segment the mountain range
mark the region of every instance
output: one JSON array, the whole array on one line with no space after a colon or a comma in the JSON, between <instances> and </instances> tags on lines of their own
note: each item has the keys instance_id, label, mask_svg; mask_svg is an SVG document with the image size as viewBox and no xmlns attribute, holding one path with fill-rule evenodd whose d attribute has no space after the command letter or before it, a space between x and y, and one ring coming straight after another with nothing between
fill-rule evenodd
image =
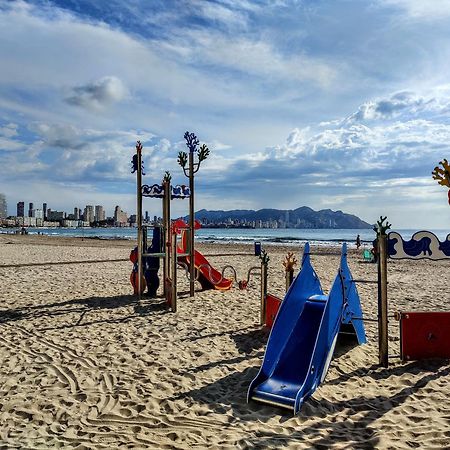
<instances>
[{"instance_id":1,"label":"mountain range","mask_svg":"<svg viewBox=\"0 0 450 450\"><path fill-rule=\"evenodd\" d=\"M305 206L292 210L267 209L253 210L231 210L227 211L219 210L210 210L202 209L195 213L196 219L207 225L214 226L238 226L249 227L260 221L275 224L280 227L293 228L314 228L361 229L370 228L373 226L354 215L345 213L339 210L335 211L327 209L317 211Z\"/></svg>"}]
</instances>

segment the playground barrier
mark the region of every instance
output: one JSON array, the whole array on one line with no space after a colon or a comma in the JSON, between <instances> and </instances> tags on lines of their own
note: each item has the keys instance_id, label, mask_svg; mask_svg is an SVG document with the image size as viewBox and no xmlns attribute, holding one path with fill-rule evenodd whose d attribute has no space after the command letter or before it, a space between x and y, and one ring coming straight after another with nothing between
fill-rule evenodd
<instances>
[{"instance_id":1,"label":"playground barrier","mask_svg":"<svg viewBox=\"0 0 450 450\"><path fill-rule=\"evenodd\" d=\"M435 234L429 231L419 231L414 233L409 241L405 241L399 233L393 231L385 233L392 226L386 221L387 217L380 217L375 228L377 234L379 259L378 264L378 299L379 357L379 363L385 367L388 367L389 352L388 347L388 298L387 259L409 259L416 260L427 259L437 261L450 259L450 233L442 243ZM401 360L421 359L425 357L433 357L446 358L450 353L450 342L448 330L450 329L450 312L399 312L395 316L400 322Z\"/></svg>"}]
</instances>

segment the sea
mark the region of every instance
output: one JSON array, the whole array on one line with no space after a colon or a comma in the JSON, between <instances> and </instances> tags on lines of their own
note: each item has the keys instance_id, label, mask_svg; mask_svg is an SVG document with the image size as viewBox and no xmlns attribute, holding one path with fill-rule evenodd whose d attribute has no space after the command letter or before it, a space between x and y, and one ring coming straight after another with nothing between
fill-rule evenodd
<instances>
[{"instance_id":1,"label":"sea","mask_svg":"<svg viewBox=\"0 0 450 450\"><path fill-rule=\"evenodd\" d=\"M249 229L226 228L203 228L195 231L195 238L197 242L226 243L250 243L259 242L274 245L301 245L308 241L311 245L326 246L339 246L345 242L351 247L355 246L356 238L359 234L363 245L370 245L375 238L375 232L371 229ZM137 228L27 228L28 234L42 234L50 236L78 237L88 239L112 239L135 240L137 235ZM393 230L401 234L405 240L409 240L414 233L422 230L400 229ZM432 231L441 241L445 240L450 230L433 229L427 231ZM5 228L0 230L0 234L20 232L21 229Z\"/></svg>"}]
</instances>

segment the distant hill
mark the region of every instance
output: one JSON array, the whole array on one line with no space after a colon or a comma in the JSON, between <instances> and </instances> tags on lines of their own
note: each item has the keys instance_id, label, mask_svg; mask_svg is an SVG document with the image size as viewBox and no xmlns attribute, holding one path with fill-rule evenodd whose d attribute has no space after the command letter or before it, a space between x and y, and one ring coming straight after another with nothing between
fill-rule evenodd
<instances>
[{"instance_id":1,"label":"distant hill","mask_svg":"<svg viewBox=\"0 0 450 450\"><path fill-rule=\"evenodd\" d=\"M218 210L209 210L203 209L195 213L196 219L210 226L232 226L251 227L256 222L260 221L273 224L276 222L279 227L294 228L309 228L326 229L330 228L345 229L365 229L373 226L354 215L345 213L339 210L335 211L328 209L317 211L305 206L292 210L262 209L257 211L251 210L232 210L228 211Z\"/></svg>"}]
</instances>

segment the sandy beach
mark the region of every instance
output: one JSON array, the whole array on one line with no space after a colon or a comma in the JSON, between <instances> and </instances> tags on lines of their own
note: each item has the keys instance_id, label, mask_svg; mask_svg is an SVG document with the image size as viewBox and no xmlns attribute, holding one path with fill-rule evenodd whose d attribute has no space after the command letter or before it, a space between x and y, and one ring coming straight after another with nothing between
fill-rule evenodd
<instances>
[{"instance_id":1,"label":"sandy beach","mask_svg":"<svg viewBox=\"0 0 450 450\"><path fill-rule=\"evenodd\" d=\"M448 360L433 360L403 363L399 359L399 328L394 318L390 322L390 367L386 369L378 366L378 343L376 322L366 322L368 344L336 353L324 382L295 417L287 410L246 402L247 388L260 367L268 334L259 325L259 278L252 278L246 291L234 288L226 292L198 290L194 298L188 298L188 282L180 270L178 313L168 312L162 298L136 301L129 280L131 264L128 260L88 264L55 264L0 268L0 448L40 449L59 448L94 449L286 448L349 449L376 448L450 448L450 365ZM132 246L131 242L53 238L42 236L0 235L0 264L55 263L99 259L118 260L128 258ZM388 270L390 311L450 311L450 299L446 290L450 280L450 262L413 261L390 261ZM211 262L219 268L232 263L240 279L244 279L250 267L260 265L248 245L203 245L198 246L204 254L249 252L249 256L211 258ZM301 248L269 246L269 292L283 297L285 286L282 262L288 250L300 257ZM336 248L324 249L311 260L327 293L336 275L339 259ZM350 250L349 264L355 279L377 280L376 265L363 262L360 252ZM365 317L376 318L377 295L376 284L359 284L358 288Z\"/></svg>"}]
</instances>

